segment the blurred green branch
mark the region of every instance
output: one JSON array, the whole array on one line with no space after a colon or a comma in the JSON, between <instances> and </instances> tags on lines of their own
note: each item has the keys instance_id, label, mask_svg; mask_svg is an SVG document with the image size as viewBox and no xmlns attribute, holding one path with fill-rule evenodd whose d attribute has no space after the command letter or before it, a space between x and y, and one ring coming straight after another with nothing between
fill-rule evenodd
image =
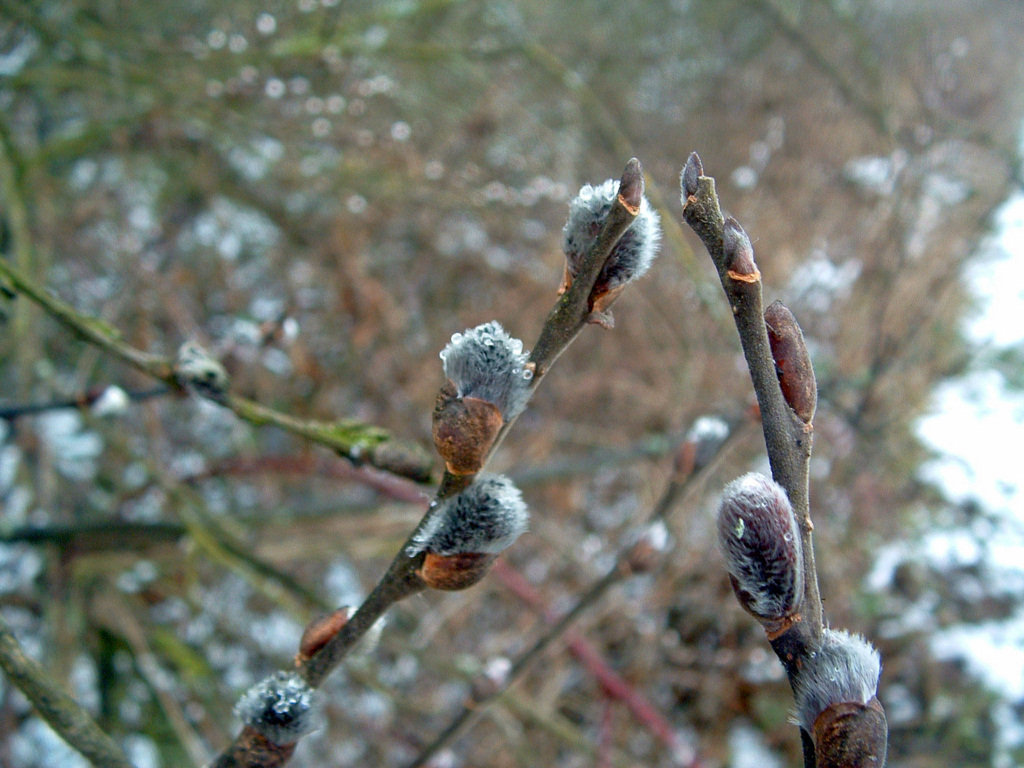
<instances>
[{"instance_id":1,"label":"blurred green branch","mask_svg":"<svg viewBox=\"0 0 1024 768\"><path fill-rule=\"evenodd\" d=\"M353 420L323 421L300 419L262 405L257 402L229 392L217 402L254 426L273 425L312 442L329 448L355 463L366 463L420 482L429 482L431 460L425 450L419 446L395 439L384 429ZM0 260L0 276L7 278L13 288L37 304L47 313L88 342L100 348L123 362L176 389L181 390L171 359L139 350L123 341L119 331L101 320L83 315L61 300L38 286L4 260Z\"/></svg>"}]
</instances>

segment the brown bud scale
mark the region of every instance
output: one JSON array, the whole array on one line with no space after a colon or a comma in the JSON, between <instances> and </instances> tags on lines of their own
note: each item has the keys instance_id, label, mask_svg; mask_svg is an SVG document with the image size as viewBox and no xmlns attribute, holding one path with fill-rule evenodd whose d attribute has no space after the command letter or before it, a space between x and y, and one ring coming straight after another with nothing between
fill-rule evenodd
<instances>
[{"instance_id":1,"label":"brown bud scale","mask_svg":"<svg viewBox=\"0 0 1024 768\"><path fill-rule=\"evenodd\" d=\"M877 698L872 698L867 704L844 702L832 705L822 712L814 722L813 735L817 768L882 768L885 764L887 753L887 724L884 710Z\"/></svg>"},{"instance_id":2,"label":"brown bud scale","mask_svg":"<svg viewBox=\"0 0 1024 768\"><path fill-rule=\"evenodd\" d=\"M597 315L607 315L607 317L588 320L589 322L601 325L606 328L614 327L614 321L609 319L611 314L607 314L611 306L626 287L625 284L609 289L607 280L596 284L589 298L589 308Z\"/></svg>"},{"instance_id":3,"label":"brown bud scale","mask_svg":"<svg viewBox=\"0 0 1024 768\"><path fill-rule=\"evenodd\" d=\"M479 472L503 424L503 418L497 406L485 400L472 397L459 398L454 385L449 379L439 392L433 414L433 436L436 448L446 463L447 469L453 474L464 475Z\"/></svg>"},{"instance_id":4,"label":"brown bud scale","mask_svg":"<svg viewBox=\"0 0 1024 768\"><path fill-rule=\"evenodd\" d=\"M214 768L221 766L259 766L263 768L279 768L288 762L295 750L296 743L281 745L276 744L251 726L244 726L228 752L220 756L215 764Z\"/></svg>"},{"instance_id":5,"label":"brown bud scale","mask_svg":"<svg viewBox=\"0 0 1024 768\"><path fill-rule=\"evenodd\" d=\"M779 301L775 301L765 309L764 316L769 342L783 396L789 406L805 424L811 424L816 408L817 391L814 371L802 332L792 312Z\"/></svg>"},{"instance_id":6,"label":"brown bud scale","mask_svg":"<svg viewBox=\"0 0 1024 768\"><path fill-rule=\"evenodd\" d=\"M754 271L750 273L739 272L731 269L727 270L727 274L732 280L750 283L758 283L761 279L761 274L754 266Z\"/></svg>"},{"instance_id":7,"label":"brown bud scale","mask_svg":"<svg viewBox=\"0 0 1024 768\"><path fill-rule=\"evenodd\" d=\"M449 555L442 555L431 552L427 552L418 574L425 584L431 588L448 591L457 591L473 586L482 579L497 555L482 553L460 553Z\"/></svg>"}]
</instances>

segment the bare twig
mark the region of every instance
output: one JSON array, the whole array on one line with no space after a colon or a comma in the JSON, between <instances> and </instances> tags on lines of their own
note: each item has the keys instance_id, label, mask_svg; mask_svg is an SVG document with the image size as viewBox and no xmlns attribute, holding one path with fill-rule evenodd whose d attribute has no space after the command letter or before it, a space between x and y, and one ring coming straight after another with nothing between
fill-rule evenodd
<instances>
[{"instance_id":1,"label":"bare twig","mask_svg":"<svg viewBox=\"0 0 1024 768\"><path fill-rule=\"evenodd\" d=\"M83 708L52 680L40 664L27 656L0 615L0 663L10 682L25 695L42 718L71 746L79 752L98 768L133 768L123 752L108 735L103 732Z\"/></svg>"},{"instance_id":2,"label":"bare twig","mask_svg":"<svg viewBox=\"0 0 1024 768\"><path fill-rule=\"evenodd\" d=\"M0 419L12 421L22 417L57 410L73 408L88 408L96 404L108 389L107 387L93 387L75 396L45 401L15 404L0 406ZM132 390L125 390L124 394L128 402L139 402L163 396L172 391L168 386L159 385L148 389Z\"/></svg>"},{"instance_id":3,"label":"bare twig","mask_svg":"<svg viewBox=\"0 0 1024 768\"><path fill-rule=\"evenodd\" d=\"M592 756L606 768L633 768L637 761L621 750L608 743L596 744L572 721L552 707L543 705L517 691L506 690L502 695L499 702L500 706L506 708L522 721L550 734L565 743L567 747ZM535 760L535 755L526 754L520 764L526 765L532 764Z\"/></svg>"},{"instance_id":4,"label":"bare twig","mask_svg":"<svg viewBox=\"0 0 1024 768\"><path fill-rule=\"evenodd\" d=\"M564 633L566 644L571 655L584 666L609 698L623 703L634 719L652 733L669 751L676 752L681 747L679 740L667 721L648 700L605 663L597 650L574 629L566 627ZM522 600L541 614L546 623L555 624L559 618L535 588L519 572L499 561L495 567L496 574L503 584ZM622 581L631 571L624 557L618 568L613 569L594 586L600 586L600 594L605 593L611 585ZM584 609L593 604L595 599L579 602ZM599 590L592 588L586 597ZM611 575L615 581L606 580Z\"/></svg>"},{"instance_id":5,"label":"bare twig","mask_svg":"<svg viewBox=\"0 0 1024 768\"><path fill-rule=\"evenodd\" d=\"M94 614L101 618L105 628L123 638L130 648L139 674L150 688L172 731L193 765L203 765L209 759L206 748L187 717L178 701L163 681L164 673L160 667L147 639L146 633L125 601L124 597L108 589L99 593L94 599Z\"/></svg>"}]
</instances>

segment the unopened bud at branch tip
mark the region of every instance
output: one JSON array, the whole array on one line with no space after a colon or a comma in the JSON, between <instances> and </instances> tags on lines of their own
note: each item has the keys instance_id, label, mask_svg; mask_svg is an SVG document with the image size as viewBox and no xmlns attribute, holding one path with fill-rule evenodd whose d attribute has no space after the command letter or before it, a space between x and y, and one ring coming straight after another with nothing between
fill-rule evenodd
<instances>
[{"instance_id":1,"label":"unopened bud at branch tip","mask_svg":"<svg viewBox=\"0 0 1024 768\"><path fill-rule=\"evenodd\" d=\"M644 192L644 179L641 164L637 158L631 158L628 162L621 177L618 194L624 206L634 215L638 215Z\"/></svg>"},{"instance_id":2,"label":"unopened bud at branch tip","mask_svg":"<svg viewBox=\"0 0 1024 768\"><path fill-rule=\"evenodd\" d=\"M703 166L699 156L696 152L691 152L681 173L681 182L682 202L685 207L688 198L697 194L699 179L704 173Z\"/></svg>"}]
</instances>

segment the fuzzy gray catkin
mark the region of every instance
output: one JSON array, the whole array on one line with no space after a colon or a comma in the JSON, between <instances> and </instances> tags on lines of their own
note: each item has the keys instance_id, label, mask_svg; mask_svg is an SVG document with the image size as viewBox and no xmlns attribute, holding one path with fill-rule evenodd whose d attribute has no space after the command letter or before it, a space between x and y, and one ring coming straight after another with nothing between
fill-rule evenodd
<instances>
[{"instance_id":1,"label":"fuzzy gray catkin","mask_svg":"<svg viewBox=\"0 0 1024 768\"><path fill-rule=\"evenodd\" d=\"M414 538L410 554L425 551L444 556L473 553L496 555L508 547L526 530L529 517L526 505L519 490L509 478L497 475L481 475L470 486L455 496L443 501L426 525Z\"/></svg>"},{"instance_id":2,"label":"fuzzy gray catkin","mask_svg":"<svg viewBox=\"0 0 1024 768\"><path fill-rule=\"evenodd\" d=\"M458 397L473 397L493 403L500 411L506 422L523 412L531 393L530 386L532 371L527 365L529 354L525 352L521 341L510 336L497 321L492 321L452 335L451 341L440 354L446 376L455 385Z\"/></svg>"},{"instance_id":3,"label":"fuzzy gray catkin","mask_svg":"<svg viewBox=\"0 0 1024 768\"><path fill-rule=\"evenodd\" d=\"M230 378L225 368L196 342L188 341L179 346L173 367L174 376L180 385L199 395L216 400L223 397L230 385Z\"/></svg>"},{"instance_id":4,"label":"fuzzy gray catkin","mask_svg":"<svg viewBox=\"0 0 1024 768\"><path fill-rule=\"evenodd\" d=\"M596 286L608 292L637 279L647 272L658 253L662 233L659 216L644 196L635 220L622 236L609 256L596 281ZM575 278L586 255L593 246L618 193L620 181L610 179L597 186L584 185L571 203L568 219L563 229L563 250L566 256L568 273Z\"/></svg>"},{"instance_id":5,"label":"fuzzy gray catkin","mask_svg":"<svg viewBox=\"0 0 1024 768\"><path fill-rule=\"evenodd\" d=\"M799 725L809 732L813 732L815 719L830 706L841 703L854 703L865 705L876 695L881 669L880 657L876 649L862 637L841 630L825 629L821 639L820 647L805 659L795 684L796 718Z\"/></svg>"},{"instance_id":6,"label":"fuzzy gray catkin","mask_svg":"<svg viewBox=\"0 0 1024 768\"><path fill-rule=\"evenodd\" d=\"M295 743L302 736L316 729L318 722L315 693L306 681L296 673L279 671L259 682L245 692L235 706L235 713L243 723L257 731L273 743L281 746Z\"/></svg>"},{"instance_id":7,"label":"fuzzy gray catkin","mask_svg":"<svg viewBox=\"0 0 1024 768\"><path fill-rule=\"evenodd\" d=\"M801 540L793 511L784 489L772 480L758 473L749 473L726 485L718 514L719 541L737 597L742 606L756 617L763 620L776 621L791 615L800 607L803 595L803 558Z\"/></svg>"}]
</instances>

